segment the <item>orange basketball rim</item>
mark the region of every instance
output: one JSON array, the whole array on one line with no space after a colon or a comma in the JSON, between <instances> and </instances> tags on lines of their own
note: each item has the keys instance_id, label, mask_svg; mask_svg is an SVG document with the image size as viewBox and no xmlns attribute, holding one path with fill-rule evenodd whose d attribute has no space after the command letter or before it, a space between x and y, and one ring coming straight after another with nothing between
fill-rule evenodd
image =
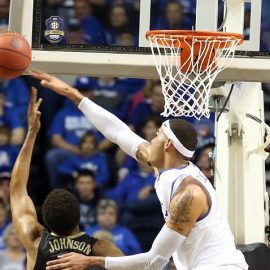
<instances>
[{"instance_id":1,"label":"orange basketball rim","mask_svg":"<svg viewBox=\"0 0 270 270\"><path fill-rule=\"evenodd\" d=\"M154 42L156 45L156 47L165 47L173 49L180 49L179 53L181 68L181 72L202 72L209 68L209 64L212 70L216 69L217 66L216 59L218 51L223 50L229 48L234 45L238 45L242 44L244 39L243 35L235 33L221 32L198 31L190 30L151 30L146 33L146 37L150 42Z\"/></svg>"}]
</instances>

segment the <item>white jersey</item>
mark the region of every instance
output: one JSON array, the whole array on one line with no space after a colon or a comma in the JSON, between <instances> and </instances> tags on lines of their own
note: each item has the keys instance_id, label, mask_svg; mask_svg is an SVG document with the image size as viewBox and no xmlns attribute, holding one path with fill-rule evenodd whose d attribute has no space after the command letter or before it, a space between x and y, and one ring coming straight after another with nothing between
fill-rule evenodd
<instances>
[{"instance_id":1,"label":"white jersey","mask_svg":"<svg viewBox=\"0 0 270 270\"><path fill-rule=\"evenodd\" d=\"M173 258L176 265L177 269L183 269L187 270L196 269L207 269L223 267L227 266L232 268L236 266L236 269L248 269L248 266L245 261L243 254L235 248L234 239L227 221L221 212L216 196L216 192L209 181L200 170L200 169L190 162L187 166L177 169L169 169L161 172L155 183L155 188L160 201L165 221L169 218L169 204L175 192L185 178L191 176L201 183L209 193L211 200L211 206L208 213L206 215L196 222L190 233L181 247L174 253Z\"/></svg>"}]
</instances>

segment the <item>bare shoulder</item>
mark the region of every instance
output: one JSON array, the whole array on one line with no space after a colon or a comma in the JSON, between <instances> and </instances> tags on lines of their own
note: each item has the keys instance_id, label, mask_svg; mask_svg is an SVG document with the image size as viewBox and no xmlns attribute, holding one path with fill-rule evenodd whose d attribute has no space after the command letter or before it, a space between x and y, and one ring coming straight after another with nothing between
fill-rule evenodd
<instances>
[{"instance_id":1,"label":"bare shoulder","mask_svg":"<svg viewBox=\"0 0 270 270\"><path fill-rule=\"evenodd\" d=\"M148 160L149 160L150 152L150 143L146 142L144 142L140 144L137 151L136 156L139 162L144 163L142 164L147 164Z\"/></svg>"},{"instance_id":2,"label":"bare shoulder","mask_svg":"<svg viewBox=\"0 0 270 270\"><path fill-rule=\"evenodd\" d=\"M174 229L187 236L198 219L200 217L205 214L208 210L208 204L206 195L201 186L197 184L190 178L191 181L187 181L181 185L175 193L170 203L170 218L168 222Z\"/></svg>"},{"instance_id":3,"label":"bare shoulder","mask_svg":"<svg viewBox=\"0 0 270 270\"><path fill-rule=\"evenodd\" d=\"M102 257L109 256L115 257L118 256L123 256L124 254L112 243L106 240L97 240L97 242L93 245L92 250L92 255L95 256L104 256Z\"/></svg>"}]
</instances>

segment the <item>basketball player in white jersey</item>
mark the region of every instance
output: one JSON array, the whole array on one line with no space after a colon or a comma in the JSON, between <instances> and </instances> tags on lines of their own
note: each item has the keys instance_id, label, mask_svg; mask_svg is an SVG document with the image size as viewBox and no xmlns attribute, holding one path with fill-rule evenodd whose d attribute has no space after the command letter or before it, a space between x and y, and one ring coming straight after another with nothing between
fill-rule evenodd
<instances>
[{"instance_id":1,"label":"basketball player in white jersey","mask_svg":"<svg viewBox=\"0 0 270 270\"><path fill-rule=\"evenodd\" d=\"M56 269L80 270L92 265L100 265L109 270L135 270L152 269L156 270L163 269L172 255L178 270L235 270L248 269L243 254L235 248L234 239L227 222L220 210L216 197L215 191L209 181L197 167L190 162L197 144L197 134L192 125L183 120L177 119L169 120L163 123L154 139L149 143L131 131L127 125L110 113L83 96L80 92L53 76L40 71L34 70L29 75L40 80L42 85L49 88L58 93L67 97L75 103L79 108L104 136L121 147L125 152L140 162L153 166L157 176L155 187L161 204L165 222L163 227L152 244L152 248L146 253L123 257L86 257L82 255L72 253L65 255L54 261L48 263L47 270Z\"/></svg>"}]
</instances>

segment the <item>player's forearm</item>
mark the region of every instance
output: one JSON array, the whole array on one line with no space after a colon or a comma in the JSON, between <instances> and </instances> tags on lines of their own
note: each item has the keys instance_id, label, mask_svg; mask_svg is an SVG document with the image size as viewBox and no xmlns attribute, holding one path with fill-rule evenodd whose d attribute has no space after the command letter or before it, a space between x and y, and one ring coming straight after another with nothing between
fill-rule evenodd
<instances>
[{"instance_id":1,"label":"player's forearm","mask_svg":"<svg viewBox=\"0 0 270 270\"><path fill-rule=\"evenodd\" d=\"M69 88L70 90L67 95L68 99L69 98L77 107L83 99L84 97L85 96L81 94L77 89L71 87Z\"/></svg>"},{"instance_id":2,"label":"player's forearm","mask_svg":"<svg viewBox=\"0 0 270 270\"><path fill-rule=\"evenodd\" d=\"M138 270L136 269L144 270L148 268L148 258L147 253L141 253L143 254L138 254L130 256L114 257L85 257L83 263L85 267L96 265L106 268L108 270L124 270L128 269L133 270ZM154 268L158 270L164 269L163 268L163 266L159 268Z\"/></svg>"},{"instance_id":3,"label":"player's forearm","mask_svg":"<svg viewBox=\"0 0 270 270\"><path fill-rule=\"evenodd\" d=\"M85 265L86 267L94 265L97 265L102 267L105 268L105 257L86 257L86 261Z\"/></svg>"},{"instance_id":4,"label":"player's forearm","mask_svg":"<svg viewBox=\"0 0 270 270\"><path fill-rule=\"evenodd\" d=\"M25 141L17 158L15 164L13 168L11 182L10 186L11 190L11 195L20 192L25 192L26 190L29 174L31 159L35 141L36 140L37 132L30 130L29 130L26 137Z\"/></svg>"},{"instance_id":5,"label":"player's forearm","mask_svg":"<svg viewBox=\"0 0 270 270\"><path fill-rule=\"evenodd\" d=\"M106 138L112 142L116 144L125 152L129 155L136 158L136 153L140 144L146 142L146 141L131 131L129 127L117 117L98 105L91 101L87 98L83 98L79 105L79 108L85 115Z\"/></svg>"},{"instance_id":6,"label":"player's forearm","mask_svg":"<svg viewBox=\"0 0 270 270\"><path fill-rule=\"evenodd\" d=\"M123 257L106 257L105 262L105 268L109 270L127 270L125 269L133 270L142 269L140 270L149 269L154 269L159 270L163 269L168 262L170 258L175 251L179 249L184 242L186 237L168 228L166 224L165 224L155 239L149 252Z\"/></svg>"},{"instance_id":7,"label":"player's forearm","mask_svg":"<svg viewBox=\"0 0 270 270\"><path fill-rule=\"evenodd\" d=\"M125 152L136 159L136 153L140 144L146 141L141 138L133 132L132 132L128 126L114 115L109 112L82 95L78 90L69 86L65 92L65 95L76 104L79 108L85 115L106 138L112 142L115 143Z\"/></svg>"}]
</instances>

